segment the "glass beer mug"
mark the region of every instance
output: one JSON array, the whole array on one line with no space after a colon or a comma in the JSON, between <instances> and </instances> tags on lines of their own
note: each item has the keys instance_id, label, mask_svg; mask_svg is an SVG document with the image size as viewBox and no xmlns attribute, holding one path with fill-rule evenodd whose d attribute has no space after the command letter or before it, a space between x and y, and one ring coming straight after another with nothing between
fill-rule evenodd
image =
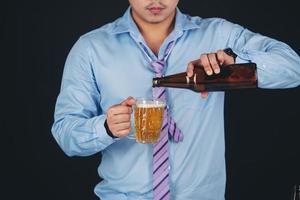
<instances>
[{"instance_id":1,"label":"glass beer mug","mask_svg":"<svg viewBox=\"0 0 300 200\"><path fill-rule=\"evenodd\" d=\"M153 143L159 142L158 141L160 137L160 132L163 121L164 112L166 104L163 101L159 100L140 98L136 100L136 103L134 107L134 118L135 134L135 138L137 142L142 143L155 144Z\"/></svg>"}]
</instances>

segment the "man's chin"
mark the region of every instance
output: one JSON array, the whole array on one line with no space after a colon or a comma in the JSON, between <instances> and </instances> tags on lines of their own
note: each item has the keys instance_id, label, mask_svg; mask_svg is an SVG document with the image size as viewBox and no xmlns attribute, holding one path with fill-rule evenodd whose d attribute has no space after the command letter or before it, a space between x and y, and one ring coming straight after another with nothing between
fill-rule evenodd
<instances>
[{"instance_id":1,"label":"man's chin","mask_svg":"<svg viewBox=\"0 0 300 200\"><path fill-rule=\"evenodd\" d=\"M155 17L151 17L146 20L148 23L154 24L158 24L162 22L163 21L164 21L163 17L159 16Z\"/></svg>"},{"instance_id":2,"label":"man's chin","mask_svg":"<svg viewBox=\"0 0 300 200\"><path fill-rule=\"evenodd\" d=\"M148 23L153 24L158 24L162 22L160 21L148 21Z\"/></svg>"}]
</instances>

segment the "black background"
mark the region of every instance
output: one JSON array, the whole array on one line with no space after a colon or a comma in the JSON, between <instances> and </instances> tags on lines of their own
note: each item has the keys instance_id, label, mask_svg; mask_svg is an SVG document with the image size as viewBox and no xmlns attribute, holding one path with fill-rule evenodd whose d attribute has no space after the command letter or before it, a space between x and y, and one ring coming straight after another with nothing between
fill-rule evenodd
<instances>
[{"instance_id":1,"label":"black background","mask_svg":"<svg viewBox=\"0 0 300 200\"><path fill-rule=\"evenodd\" d=\"M0 199L41 199L45 200L86 199L97 199L93 192L93 188L100 180L97 174L97 167L101 159L100 154L88 157L67 157L59 148L51 134L50 129L53 122L53 114L56 98L59 92L64 62L70 49L79 36L111 21L122 15L128 5L127 1L113 1L89 0L83 1L33 0L29 1L10 2L1 6L0 36L1 48L1 94L3 113L1 120L1 147L3 148L4 168L1 178L3 182L1 188L8 196ZM227 183L226 198L230 200L253 199L281 200L290 199L291 188L296 183L300 184L300 166L299 157L300 131L298 131L300 110L300 91L299 87L295 89L279 90L262 90L231 92L226 94L225 110L226 124L226 155L228 179ZM252 30L288 43L299 55L300 52L300 15L297 9L296 1L288 0L283 1L261 0L244 1L236 0L181 0L179 7L183 12L204 17L221 17L242 25Z\"/></svg>"}]
</instances>

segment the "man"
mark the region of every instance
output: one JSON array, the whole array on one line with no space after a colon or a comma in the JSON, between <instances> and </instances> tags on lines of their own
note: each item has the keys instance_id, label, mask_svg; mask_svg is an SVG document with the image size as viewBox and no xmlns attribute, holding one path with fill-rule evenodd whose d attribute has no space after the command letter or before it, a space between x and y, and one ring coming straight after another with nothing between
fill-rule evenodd
<instances>
[{"instance_id":1,"label":"man","mask_svg":"<svg viewBox=\"0 0 300 200\"><path fill-rule=\"evenodd\" d=\"M161 164L165 168L156 178L153 163L155 146L136 143L133 138L132 107L135 103L134 97L153 97L152 88L152 78L158 74L167 75L186 71L191 77L195 63L203 66L208 75L220 72L220 65L245 62L256 62L258 69L258 87L263 88L282 88L295 87L300 84L300 58L290 47L283 43L252 32L240 26L221 19L205 19L184 15L177 8L178 0L129 0L130 7L122 17L113 22L82 36L73 47L66 61L62 83L61 91L58 97L55 113L55 120L52 130L55 139L68 156L86 156L102 152L102 161L97 172L104 180L95 187L95 193L103 200L147 199L206 200L219 200L224 199L225 184L224 127L223 109L224 103L224 92L201 93L203 98L199 98L197 93L188 90L166 89L164 94L167 100L168 114L173 121L182 137L179 142L170 136L169 141L163 146L169 154ZM163 68L159 73L153 67L154 62L161 62ZM232 49L225 53L224 49Z\"/></svg>"}]
</instances>

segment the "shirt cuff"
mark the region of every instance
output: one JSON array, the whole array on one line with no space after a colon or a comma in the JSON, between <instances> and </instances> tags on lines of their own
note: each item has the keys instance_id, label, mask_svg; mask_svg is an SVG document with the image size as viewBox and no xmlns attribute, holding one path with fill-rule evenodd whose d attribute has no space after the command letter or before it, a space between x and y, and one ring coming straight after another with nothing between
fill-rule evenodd
<instances>
[{"instance_id":1,"label":"shirt cuff","mask_svg":"<svg viewBox=\"0 0 300 200\"><path fill-rule=\"evenodd\" d=\"M233 52L231 48L227 48L223 50L225 53L226 54L229 56L231 56L234 60L235 62L236 60L237 55Z\"/></svg>"},{"instance_id":2,"label":"shirt cuff","mask_svg":"<svg viewBox=\"0 0 300 200\"><path fill-rule=\"evenodd\" d=\"M118 140L121 138L113 138L107 134L107 132L104 125L106 118L105 114L100 116L98 116L96 121L95 128L95 132L99 137L99 138L98 142L101 143L102 147L104 145L106 147Z\"/></svg>"},{"instance_id":3,"label":"shirt cuff","mask_svg":"<svg viewBox=\"0 0 300 200\"><path fill-rule=\"evenodd\" d=\"M111 137L115 139L115 138L119 138L115 136L114 136L112 132L110 130L107 123L107 118L104 123L104 126L106 130L106 133Z\"/></svg>"},{"instance_id":4,"label":"shirt cuff","mask_svg":"<svg viewBox=\"0 0 300 200\"><path fill-rule=\"evenodd\" d=\"M245 52L234 49L231 50L237 55L237 56L235 60L235 63L239 64L242 63L247 63L251 62L251 60L248 54Z\"/></svg>"}]
</instances>

